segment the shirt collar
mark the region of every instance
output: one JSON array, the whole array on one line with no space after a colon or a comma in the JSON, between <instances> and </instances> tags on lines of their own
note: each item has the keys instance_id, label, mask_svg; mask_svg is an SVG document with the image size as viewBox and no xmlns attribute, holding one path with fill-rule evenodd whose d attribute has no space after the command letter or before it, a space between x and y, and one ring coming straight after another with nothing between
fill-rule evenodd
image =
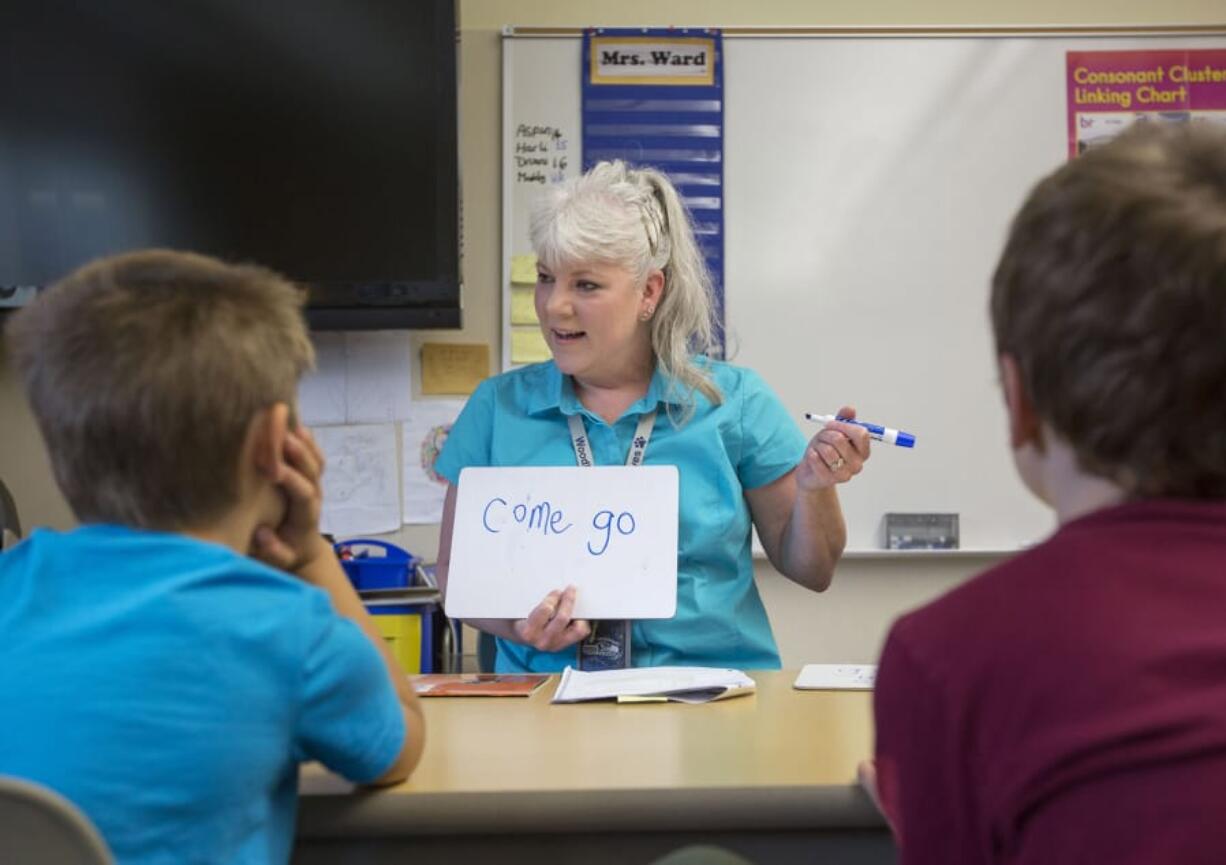
<instances>
[{"instance_id":1,"label":"shirt collar","mask_svg":"<svg viewBox=\"0 0 1226 865\"><path fill-rule=\"evenodd\" d=\"M526 411L531 415L539 415L555 410L566 416L581 414L589 418L596 418L582 406L575 394L571 377L561 373L553 361L546 364L545 377L541 387L537 388L530 398ZM661 404L681 405L680 386L675 380L663 373L657 365L646 394L626 409L622 416L638 415L655 409Z\"/></svg>"}]
</instances>

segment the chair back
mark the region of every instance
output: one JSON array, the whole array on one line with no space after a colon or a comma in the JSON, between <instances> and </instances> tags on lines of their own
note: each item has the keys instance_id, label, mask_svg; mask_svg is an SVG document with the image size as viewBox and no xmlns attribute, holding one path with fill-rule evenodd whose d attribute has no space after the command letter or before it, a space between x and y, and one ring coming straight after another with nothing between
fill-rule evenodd
<instances>
[{"instance_id":1,"label":"chair back","mask_svg":"<svg viewBox=\"0 0 1226 865\"><path fill-rule=\"evenodd\" d=\"M114 860L100 834L86 816L71 802L46 787L26 780L8 776L0 776L0 837L4 851L3 861L31 865L114 865Z\"/></svg>"},{"instance_id":2,"label":"chair back","mask_svg":"<svg viewBox=\"0 0 1226 865\"><path fill-rule=\"evenodd\" d=\"M10 492L0 479L0 552L15 545L22 537L21 528L17 513L16 507Z\"/></svg>"}]
</instances>

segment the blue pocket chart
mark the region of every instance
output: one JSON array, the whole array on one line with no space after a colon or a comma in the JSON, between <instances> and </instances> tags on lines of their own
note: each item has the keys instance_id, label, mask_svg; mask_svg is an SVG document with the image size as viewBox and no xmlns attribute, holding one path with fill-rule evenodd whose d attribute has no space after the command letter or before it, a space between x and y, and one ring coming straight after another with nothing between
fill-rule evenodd
<instances>
[{"instance_id":1,"label":"blue pocket chart","mask_svg":"<svg viewBox=\"0 0 1226 865\"><path fill-rule=\"evenodd\" d=\"M574 584L578 590L574 617L631 619L670 618L676 613L679 474L674 466L604 467L465 468L461 473L458 486L445 605L447 614L454 618L524 618L550 591Z\"/></svg>"}]
</instances>

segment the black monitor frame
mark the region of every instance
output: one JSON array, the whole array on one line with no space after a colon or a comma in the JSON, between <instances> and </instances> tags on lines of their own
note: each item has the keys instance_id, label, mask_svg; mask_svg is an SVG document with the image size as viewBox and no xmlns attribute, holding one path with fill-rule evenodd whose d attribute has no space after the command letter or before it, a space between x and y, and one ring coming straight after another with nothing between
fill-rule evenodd
<instances>
[{"instance_id":1,"label":"black monitor frame","mask_svg":"<svg viewBox=\"0 0 1226 865\"><path fill-rule=\"evenodd\" d=\"M459 328L462 324L460 264L460 214L458 130L458 37L455 0L413 0L431 5L429 36L417 50L428 54L428 61L440 72L412 78L420 85L428 80L430 97L422 100L420 110L429 106L414 134L416 163L429 166L426 182L435 186L417 202L406 202L405 207L421 207L431 229L423 253L432 246L434 252L410 259L423 262L421 267L406 267L406 279L396 279L398 267L372 268L387 273L390 278L361 282L335 280L312 282L311 277L292 273L292 264L282 264L289 276L300 280L308 292L306 316L313 329L347 329ZM59 267L10 268L10 284L0 284L0 313L27 304L44 285L59 276ZM46 4L28 0L32 20L41 14L47 22L71 6L56 0ZM11 237L15 251L22 249L21 233ZM181 248L192 248L191 240L181 238L173 244ZM71 257L62 267L84 263L85 257ZM350 266L333 267L335 276L343 278ZM372 247L374 252L395 247L386 245ZM6 86L23 85L20 76ZM371 15L378 14L378 4L371 5ZM20 124L23 113L11 118ZM355 134L369 134L369 130L355 130ZM11 223L0 219L0 229ZM15 75L15 63L6 72ZM259 261L259 249L250 252ZM173 7L163 7L169 17ZM117 253L126 247L112 246ZM199 246L207 252L207 242ZM413 32L424 34L424 27Z\"/></svg>"}]
</instances>

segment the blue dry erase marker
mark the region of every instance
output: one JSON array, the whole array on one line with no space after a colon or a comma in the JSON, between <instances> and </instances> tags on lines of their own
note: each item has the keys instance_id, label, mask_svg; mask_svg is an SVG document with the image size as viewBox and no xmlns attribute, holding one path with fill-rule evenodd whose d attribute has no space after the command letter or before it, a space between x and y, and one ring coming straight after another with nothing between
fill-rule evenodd
<instances>
[{"instance_id":1,"label":"blue dry erase marker","mask_svg":"<svg viewBox=\"0 0 1226 865\"><path fill-rule=\"evenodd\" d=\"M882 426L854 419L839 418L833 415L824 415L806 412L804 416L807 420L824 424L837 420L841 422L855 425L866 429L872 439L903 447L911 448L915 446L915 435Z\"/></svg>"}]
</instances>

